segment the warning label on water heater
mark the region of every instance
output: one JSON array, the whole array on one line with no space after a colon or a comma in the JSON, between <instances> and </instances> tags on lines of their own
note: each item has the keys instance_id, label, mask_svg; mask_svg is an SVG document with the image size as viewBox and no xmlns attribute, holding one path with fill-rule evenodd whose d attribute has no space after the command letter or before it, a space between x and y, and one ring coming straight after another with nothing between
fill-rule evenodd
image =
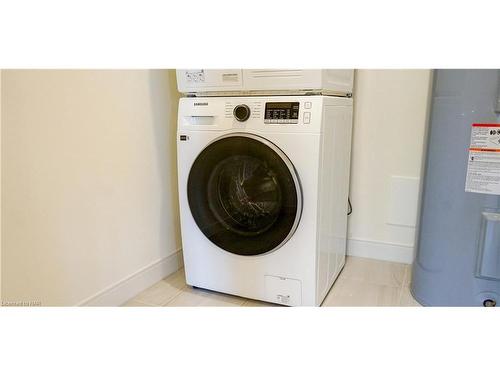
<instances>
[{"instance_id":1,"label":"warning label on water heater","mask_svg":"<svg viewBox=\"0 0 500 375\"><path fill-rule=\"evenodd\" d=\"M472 124L467 173L465 191L470 192L500 195L500 124Z\"/></svg>"}]
</instances>

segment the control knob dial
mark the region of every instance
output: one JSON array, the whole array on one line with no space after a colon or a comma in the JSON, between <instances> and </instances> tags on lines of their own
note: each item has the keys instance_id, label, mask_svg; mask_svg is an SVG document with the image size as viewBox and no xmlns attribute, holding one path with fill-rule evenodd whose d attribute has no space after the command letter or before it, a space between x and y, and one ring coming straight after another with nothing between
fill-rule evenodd
<instances>
[{"instance_id":1,"label":"control knob dial","mask_svg":"<svg viewBox=\"0 0 500 375\"><path fill-rule=\"evenodd\" d=\"M250 116L251 111L249 107L245 104L241 104L236 106L233 110L233 114L237 121L243 122L247 120Z\"/></svg>"}]
</instances>

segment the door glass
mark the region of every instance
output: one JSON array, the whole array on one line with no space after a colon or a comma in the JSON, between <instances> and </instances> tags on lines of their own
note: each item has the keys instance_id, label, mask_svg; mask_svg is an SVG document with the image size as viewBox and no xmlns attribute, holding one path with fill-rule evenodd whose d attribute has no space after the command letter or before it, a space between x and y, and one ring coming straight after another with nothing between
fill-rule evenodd
<instances>
[{"instance_id":1,"label":"door glass","mask_svg":"<svg viewBox=\"0 0 500 375\"><path fill-rule=\"evenodd\" d=\"M221 249L240 255L256 255L268 252L280 246L289 239L298 224L301 212L299 200L301 194L297 176L290 162L280 150L262 142L256 137L237 135L218 140L205 148L196 159L190 171L188 182L188 202L195 222L206 237Z\"/></svg>"},{"instance_id":2,"label":"door glass","mask_svg":"<svg viewBox=\"0 0 500 375\"><path fill-rule=\"evenodd\" d=\"M282 207L281 190L275 172L268 166L266 162L247 155L238 155L226 158L219 163L211 174L208 189L209 205L214 215L224 224L227 229L244 236L254 236L263 233L273 225L278 217Z\"/></svg>"}]
</instances>

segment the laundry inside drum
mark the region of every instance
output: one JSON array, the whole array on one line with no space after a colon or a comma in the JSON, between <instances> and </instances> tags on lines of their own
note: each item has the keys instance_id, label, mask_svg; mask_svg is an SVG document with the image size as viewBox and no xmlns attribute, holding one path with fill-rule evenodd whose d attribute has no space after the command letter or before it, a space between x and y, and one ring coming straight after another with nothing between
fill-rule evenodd
<instances>
[{"instance_id":1,"label":"laundry inside drum","mask_svg":"<svg viewBox=\"0 0 500 375\"><path fill-rule=\"evenodd\" d=\"M215 199L210 199L210 208L217 219L223 224L226 229L242 235L251 236L258 235L269 229L279 217L282 206L282 196L279 182L276 175L266 162L248 155L235 155L222 160L214 169L210 176L208 193L210 197Z\"/></svg>"}]
</instances>

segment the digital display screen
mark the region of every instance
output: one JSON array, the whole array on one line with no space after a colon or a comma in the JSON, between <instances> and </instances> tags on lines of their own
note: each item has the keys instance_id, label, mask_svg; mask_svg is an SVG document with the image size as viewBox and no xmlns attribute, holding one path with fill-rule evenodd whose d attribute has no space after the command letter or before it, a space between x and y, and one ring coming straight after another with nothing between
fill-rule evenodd
<instances>
[{"instance_id":1,"label":"digital display screen","mask_svg":"<svg viewBox=\"0 0 500 375\"><path fill-rule=\"evenodd\" d=\"M264 120L268 123L298 123L299 114L299 110L300 102L267 102L265 108L265 115Z\"/></svg>"},{"instance_id":2,"label":"digital display screen","mask_svg":"<svg viewBox=\"0 0 500 375\"><path fill-rule=\"evenodd\" d=\"M270 102L266 103L266 110L267 108L272 109L291 109L294 104L298 105L300 103L290 102Z\"/></svg>"}]
</instances>

